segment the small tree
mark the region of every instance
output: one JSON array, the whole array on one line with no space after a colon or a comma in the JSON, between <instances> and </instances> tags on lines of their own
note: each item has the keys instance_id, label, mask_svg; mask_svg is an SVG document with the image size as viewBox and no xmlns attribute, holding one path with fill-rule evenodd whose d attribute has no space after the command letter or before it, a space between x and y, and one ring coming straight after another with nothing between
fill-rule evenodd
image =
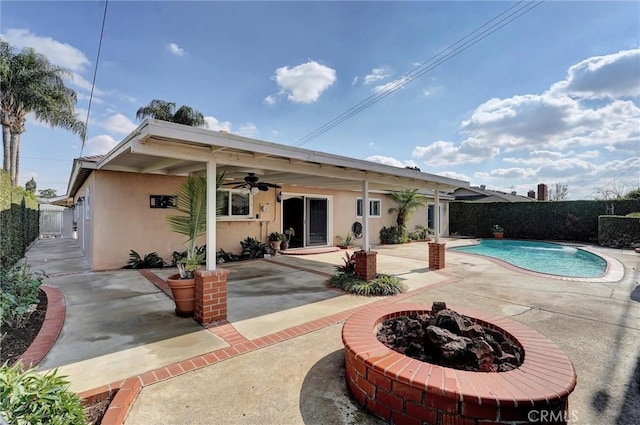
<instances>
[{"instance_id":1,"label":"small tree","mask_svg":"<svg viewBox=\"0 0 640 425\"><path fill-rule=\"evenodd\" d=\"M33 177L30 180L25 183L25 190L31 193L35 193L37 185Z\"/></svg>"},{"instance_id":2,"label":"small tree","mask_svg":"<svg viewBox=\"0 0 640 425\"><path fill-rule=\"evenodd\" d=\"M631 190L624 195L624 199L633 199L640 200L640 188L636 188L638 189Z\"/></svg>"},{"instance_id":3,"label":"small tree","mask_svg":"<svg viewBox=\"0 0 640 425\"><path fill-rule=\"evenodd\" d=\"M396 221L400 235L404 238L406 234L406 223L410 218L413 213L419 207L426 205L426 198L425 198L417 193L418 189L407 189L397 192L393 192L387 195L390 199L391 198L398 206L389 208L388 212L392 214L397 213Z\"/></svg>"},{"instance_id":4,"label":"small tree","mask_svg":"<svg viewBox=\"0 0 640 425\"><path fill-rule=\"evenodd\" d=\"M57 196L57 190L49 188L38 191L41 198L48 198L46 199L52 198Z\"/></svg>"},{"instance_id":5,"label":"small tree","mask_svg":"<svg viewBox=\"0 0 640 425\"><path fill-rule=\"evenodd\" d=\"M568 185L564 185L556 183L554 187L549 191L548 198L549 201L563 201L567 199L568 195Z\"/></svg>"}]
</instances>

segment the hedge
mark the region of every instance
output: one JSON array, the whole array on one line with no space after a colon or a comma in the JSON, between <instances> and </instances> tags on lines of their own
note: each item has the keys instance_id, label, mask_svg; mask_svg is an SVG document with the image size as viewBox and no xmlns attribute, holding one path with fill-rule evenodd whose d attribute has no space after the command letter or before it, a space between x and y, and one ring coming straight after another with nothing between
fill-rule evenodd
<instances>
[{"instance_id":1,"label":"hedge","mask_svg":"<svg viewBox=\"0 0 640 425\"><path fill-rule=\"evenodd\" d=\"M517 239L552 240L565 240L591 242L597 242L599 233L598 228L598 220L601 215L623 215L640 211L640 200L617 200L611 201L595 200L592 201L532 202L510 203L491 203L453 202L449 204L450 234L485 238L492 236L491 227L497 223L505 229L505 237Z\"/></svg>"},{"instance_id":2,"label":"hedge","mask_svg":"<svg viewBox=\"0 0 640 425\"><path fill-rule=\"evenodd\" d=\"M599 226L598 239L598 243L603 246L617 247L622 248L634 247L636 244L640 244L640 218L635 217L615 216L600 216L598 220Z\"/></svg>"},{"instance_id":3,"label":"hedge","mask_svg":"<svg viewBox=\"0 0 640 425\"><path fill-rule=\"evenodd\" d=\"M39 235L39 207L35 197L28 195L21 187L12 187L10 178L7 173L0 171L0 267L5 268L10 267L23 257L28 247Z\"/></svg>"}]
</instances>

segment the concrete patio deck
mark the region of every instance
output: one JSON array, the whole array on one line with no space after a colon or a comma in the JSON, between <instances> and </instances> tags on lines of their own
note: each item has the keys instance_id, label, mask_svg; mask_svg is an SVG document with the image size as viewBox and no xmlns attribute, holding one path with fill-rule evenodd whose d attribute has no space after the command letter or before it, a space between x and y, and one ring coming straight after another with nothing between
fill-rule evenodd
<instances>
[{"instance_id":1,"label":"concrete patio deck","mask_svg":"<svg viewBox=\"0 0 640 425\"><path fill-rule=\"evenodd\" d=\"M229 324L205 329L190 320L172 316L172 301L135 271L87 273L66 254L58 258L76 271L69 275L57 270L47 284L61 287L67 299L67 318L62 335L41 366L62 364L61 373L70 375L73 389L79 391L137 375L144 386L126 418L125 424L380 424L380 420L364 412L349 396L345 385L340 322L357 309L373 303L445 301L450 305L512 318L542 333L567 353L576 367L579 382L570 399L571 424L636 424L640 414L640 256L631 251L591 248L618 260L624 268L624 277L616 282L584 282L560 280L520 272L485 259L447 251L447 268L439 272L428 271L426 243L378 247L378 270L403 278L412 291L402 297L374 298L355 297L324 288L323 282L341 260L342 253L317 254L299 258L279 256L270 260L224 265L231 269L229 287ZM55 248L46 241L39 241L27 255L34 269L64 270L54 257L40 251ZM144 321L122 305L128 300L136 304L143 300L157 316ZM177 343L173 349L167 346L174 338L194 337L194 343ZM82 359L70 348L77 343L86 358ZM174 367L178 360L187 361L190 370ZM462 242L448 240L448 247Z\"/></svg>"}]
</instances>

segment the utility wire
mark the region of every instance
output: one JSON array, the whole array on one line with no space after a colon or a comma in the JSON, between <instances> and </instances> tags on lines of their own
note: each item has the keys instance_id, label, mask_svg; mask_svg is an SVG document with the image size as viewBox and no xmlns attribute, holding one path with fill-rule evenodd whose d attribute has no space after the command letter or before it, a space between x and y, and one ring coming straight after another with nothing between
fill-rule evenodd
<instances>
[{"instance_id":1,"label":"utility wire","mask_svg":"<svg viewBox=\"0 0 640 425\"><path fill-rule=\"evenodd\" d=\"M88 130L89 119L94 92L96 79L100 56L104 33L106 18L107 14L108 0L105 0L104 10L97 54L94 69L91 89L89 98L87 111L85 123L85 131L83 135L82 142L81 150L79 156L82 157L83 151L86 141Z\"/></svg>"},{"instance_id":2,"label":"utility wire","mask_svg":"<svg viewBox=\"0 0 640 425\"><path fill-rule=\"evenodd\" d=\"M330 130L359 113L428 72L462 52L528 12L544 3L543 1L529 2L520 1L466 35L432 57L385 86L380 90L312 132L298 140L293 146L302 146Z\"/></svg>"},{"instance_id":3,"label":"utility wire","mask_svg":"<svg viewBox=\"0 0 640 425\"><path fill-rule=\"evenodd\" d=\"M626 169L624 170L614 178L608 183L601 188L605 188L613 184L620 178L629 171L635 167L639 164L640 164L640 159L638 159ZM588 198L596 193L601 191L600 189L594 188L595 189L583 198Z\"/></svg>"}]
</instances>

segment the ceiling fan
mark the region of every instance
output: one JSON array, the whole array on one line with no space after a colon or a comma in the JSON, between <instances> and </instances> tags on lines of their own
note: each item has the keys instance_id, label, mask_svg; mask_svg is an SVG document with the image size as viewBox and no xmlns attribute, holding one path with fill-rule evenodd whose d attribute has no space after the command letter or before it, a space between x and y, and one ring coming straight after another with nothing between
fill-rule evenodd
<instances>
[{"instance_id":1,"label":"ceiling fan","mask_svg":"<svg viewBox=\"0 0 640 425\"><path fill-rule=\"evenodd\" d=\"M232 189L240 189L243 191L250 192L254 195L260 191L267 191L271 188L281 188L281 186L272 183L262 182L259 181L259 177L254 174L253 172L249 172L247 176L244 177L244 183L233 182L227 183L223 183L223 185L228 186L233 186Z\"/></svg>"}]
</instances>

